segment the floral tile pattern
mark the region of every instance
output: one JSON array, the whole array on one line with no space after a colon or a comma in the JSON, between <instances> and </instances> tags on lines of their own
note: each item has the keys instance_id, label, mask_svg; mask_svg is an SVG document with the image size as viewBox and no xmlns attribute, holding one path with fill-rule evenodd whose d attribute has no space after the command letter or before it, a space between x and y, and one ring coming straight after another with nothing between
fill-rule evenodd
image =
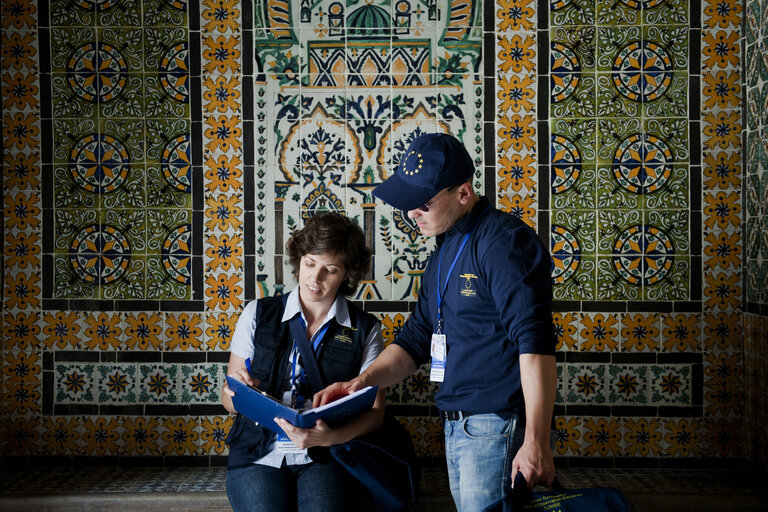
<instances>
[{"instance_id":1,"label":"floral tile pattern","mask_svg":"<svg viewBox=\"0 0 768 512\"><path fill-rule=\"evenodd\" d=\"M564 457L733 457L752 453L757 461L767 461L765 402L768 170L766 1L673 0L665 2L551 1L545 14L534 0L321 1L305 8L286 0L196 0L95 3L22 0L2 6L3 195L4 199L3 405L0 411L5 452L18 455L225 456L224 437L232 421L217 404L229 343L238 314L247 301L288 290L294 283L284 255L285 240L314 211L342 210L362 226L374 250L373 268L355 297L381 318L386 343L395 339L419 290L426 257L433 249L406 215L376 201L370 191L391 173L411 138L425 131L447 131L462 139L475 161L475 187L535 228L550 247L556 312L553 319L563 362L558 365L556 455ZM424 456L442 455L442 428L432 406L436 389L423 368L387 392Z\"/></svg>"}]
</instances>

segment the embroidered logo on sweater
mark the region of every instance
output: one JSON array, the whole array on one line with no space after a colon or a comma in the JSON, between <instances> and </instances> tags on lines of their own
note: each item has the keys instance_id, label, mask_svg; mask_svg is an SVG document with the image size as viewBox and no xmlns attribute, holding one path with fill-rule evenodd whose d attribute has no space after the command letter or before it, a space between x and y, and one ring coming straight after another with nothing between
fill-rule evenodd
<instances>
[{"instance_id":1,"label":"embroidered logo on sweater","mask_svg":"<svg viewBox=\"0 0 768 512\"><path fill-rule=\"evenodd\" d=\"M479 277L470 273L466 273L459 276L464 279L464 285L461 291L460 290L461 295L467 297L476 296L477 294L473 287L472 279L476 279Z\"/></svg>"},{"instance_id":2,"label":"embroidered logo on sweater","mask_svg":"<svg viewBox=\"0 0 768 512\"><path fill-rule=\"evenodd\" d=\"M338 333L333 337L334 341L342 343L352 343L351 334L352 331L358 329L346 327L342 327Z\"/></svg>"}]
</instances>

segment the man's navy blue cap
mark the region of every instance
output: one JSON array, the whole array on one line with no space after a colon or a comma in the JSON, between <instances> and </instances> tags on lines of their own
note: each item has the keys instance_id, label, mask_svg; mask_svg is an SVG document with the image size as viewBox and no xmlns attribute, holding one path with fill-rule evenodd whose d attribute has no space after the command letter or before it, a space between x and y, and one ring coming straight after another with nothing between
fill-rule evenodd
<instances>
[{"instance_id":1,"label":"man's navy blue cap","mask_svg":"<svg viewBox=\"0 0 768 512\"><path fill-rule=\"evenodd\" d=\"M405 211L413 210L426 203L442 190L461 184L468 180L474 174L474 165L470 156L463 144L454 137L447 134L433 133L422 135L414 139L402 157L395 173L373 190L373 195L396 208Z\"/></svg>"}]
</instances>

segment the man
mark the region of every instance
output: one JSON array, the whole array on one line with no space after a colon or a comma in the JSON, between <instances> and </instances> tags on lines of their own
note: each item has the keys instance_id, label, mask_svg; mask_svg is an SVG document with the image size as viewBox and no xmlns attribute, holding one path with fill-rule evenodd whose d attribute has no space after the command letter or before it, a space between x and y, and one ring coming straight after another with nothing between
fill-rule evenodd
<instances>
[{"instance_id":1,"label":"man","mask_svg":"<svg viewBox=\"0 0 768 512\"><path fill-rule=\"evenodd\" d=\"M447 134L427 134L416 138L403 156L396 172L374 190L374 195L398 209L405 210L424 236L438 236L438 247L428 259L416 308L393 343L387 347L367 370L350 382L333 384L315 396L314 405L320 405L338 394L349 393L367 385L390 386L407 377L425 362L431 361L431 379L441 383L435 399L445 424L446 455L452 496L460 511L479 511L501 500L512 484L512 475L522 472L530 488L537 484L550 485L554 477L554 463L549 439L556 391L555 340L551 316L550 258L535 232L518 219L491 207L486 198L478 197L472 188L473 162L461 142Z\"/></svg>"}]
</instances>

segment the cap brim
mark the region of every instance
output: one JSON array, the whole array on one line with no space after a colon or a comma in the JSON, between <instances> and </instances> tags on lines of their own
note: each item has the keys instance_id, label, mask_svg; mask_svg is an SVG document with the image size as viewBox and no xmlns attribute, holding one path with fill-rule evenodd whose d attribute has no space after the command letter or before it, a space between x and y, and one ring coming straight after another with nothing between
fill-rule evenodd
<instances>
[{"instance_id":1,"label":"cap brim","mask_svg":"<svg viewBox=\"0 0 768 512\"><path fill-rule=\"evenodd\" d=\"M433 190L416 187L401 180L398 174L394 174L375 188L372 193L381 200L399 210L408 211L415 209L429 201L434 195Z\"/></svg>"}]
</instances>

